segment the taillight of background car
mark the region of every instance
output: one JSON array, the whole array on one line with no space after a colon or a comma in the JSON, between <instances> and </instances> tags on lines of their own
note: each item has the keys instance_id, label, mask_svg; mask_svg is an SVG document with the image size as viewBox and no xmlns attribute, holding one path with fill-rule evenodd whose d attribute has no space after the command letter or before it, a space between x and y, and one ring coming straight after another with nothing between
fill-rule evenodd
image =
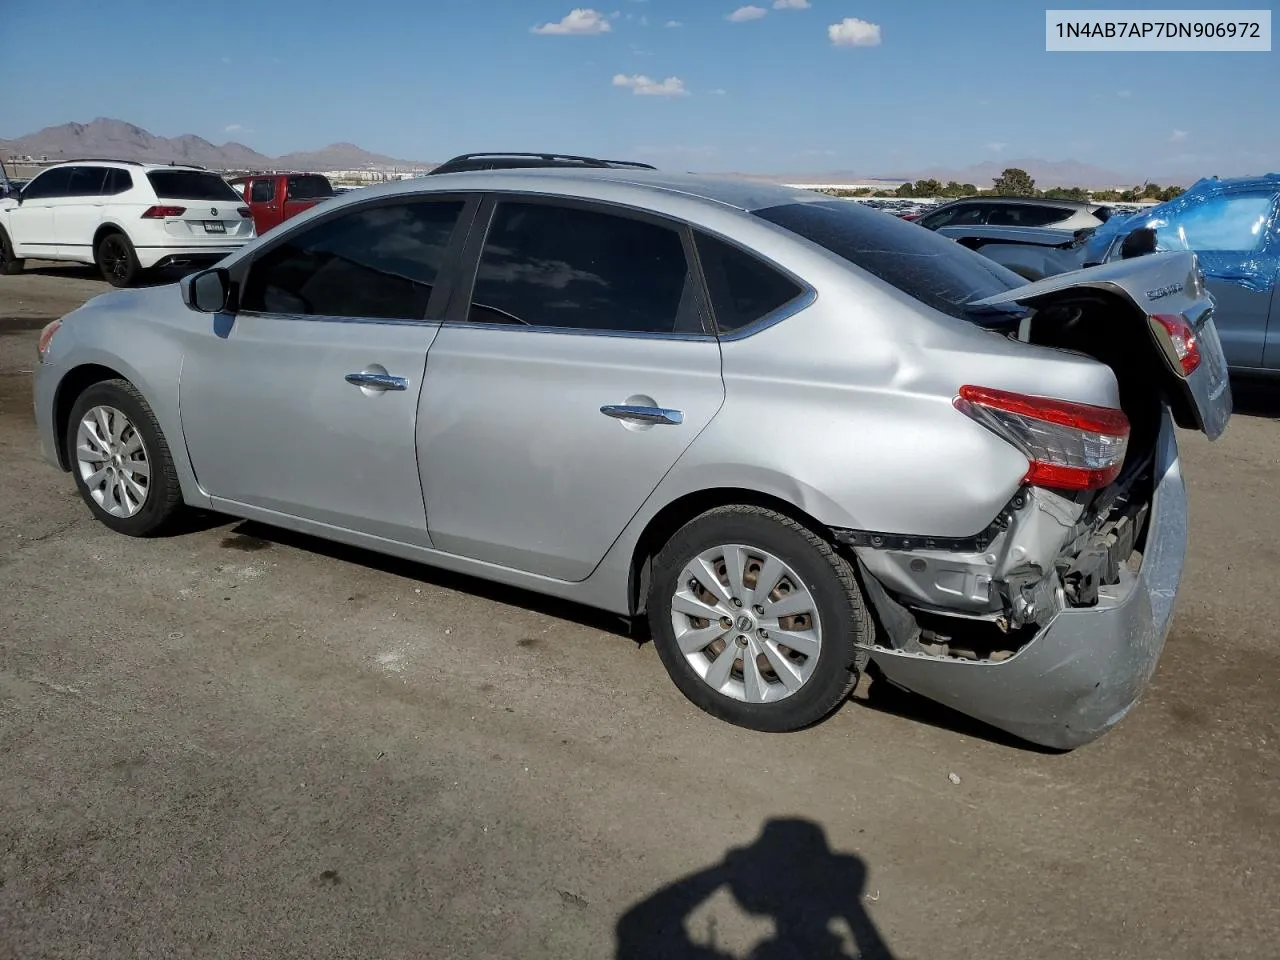
<instances>
[{"instance_id":1,"label":"taillight of background car","mask_svg":"<svg viewBox=\"0 0 1280 960\"><path fill-rule=\"evenodd\" d=\"M142 215L142 219L162 219L178 217L182 216L185 212L186 207L165 205L153 205L146 210Z\"/></svg>"},{"instance_id":2,"label":"taillight of background car","mask_svg":"<svg viewBox=\"0 0 1280 960\"><path fill-rule=\"evenodd\" d=\"M45 356L54 336L62 324L62 319L55 319L43 327L39 335L37 342L37 352L40 362L43 363Z\"/></svg>"},{"instance_id":3,"label":"taillight of background car","mask_svg":"<svg viewBox=\"0 0 1280 960\"><path fill-rule=\"evenodd\" d=\"M1062 490L1095 490L1104 488L1115 480L1123 467L1130 430L1129 420L1121 410L965 384L953 402L957 409L1008 442L1027 457L1030 466L1022 482L1029 485Z\"/></svg>"}]
</instances>

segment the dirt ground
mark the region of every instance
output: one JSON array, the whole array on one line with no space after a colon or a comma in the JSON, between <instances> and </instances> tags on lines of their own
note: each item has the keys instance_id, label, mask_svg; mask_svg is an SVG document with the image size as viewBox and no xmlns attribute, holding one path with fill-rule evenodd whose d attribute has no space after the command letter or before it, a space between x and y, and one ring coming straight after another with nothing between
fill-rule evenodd
<instances>
[{"instance_id":1,"label":"dirt ground","mask_svg":"<svg viewBox=\"0 0 1280 960\"><path fill-rule=\"evenodd\" d=\"M651 646L637 646L615 622L584 610L251 524L213 519L184 536L147 542L119 537L92 520L70 481L38 457L29 384L39 326L106 288L87 272L54 268L0 279L0 591L0 957L405 958L831 956L835 948L902 960L1068 958L1273 958L1280 954L1280 484L1280 386L1237 391L1237 414L1220 444L1184 435L1193 540L1170 640L1152 687L1137 709L1105 739L1070 754L1039 753L909 697L851 703L827 723L798 735L766 736L733 729L696 712L669 683Z\"/></svg>"}]
</instances>

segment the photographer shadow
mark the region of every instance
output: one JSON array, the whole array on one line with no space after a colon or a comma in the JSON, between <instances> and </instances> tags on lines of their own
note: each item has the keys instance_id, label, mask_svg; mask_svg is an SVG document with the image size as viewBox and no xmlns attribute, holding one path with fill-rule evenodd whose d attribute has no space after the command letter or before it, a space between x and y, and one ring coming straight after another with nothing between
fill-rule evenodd
<instances>
[{"instance_id":1,"label":"photographer shadow","mask_svg":"<svg viewBox=\"0 0 1280 960\"><path fill-rule=\"evenodd\" d=\"M787 818L767 820L758 839L748 847L731 850L721 863L677 880L628 910L616 924L617 960L727 960L738 955L722 951L716 943L696 944L686 928L693 912L724 887L746 915L772 920L773 936L754 946L748 960L823 960L827 958L860 958L864 960L893 960L893 955L862 905L867 871L862 858L830 850L823 828L808 820ZM711 940L716 940L713 917Z\"/></svg>"}]
</instances>

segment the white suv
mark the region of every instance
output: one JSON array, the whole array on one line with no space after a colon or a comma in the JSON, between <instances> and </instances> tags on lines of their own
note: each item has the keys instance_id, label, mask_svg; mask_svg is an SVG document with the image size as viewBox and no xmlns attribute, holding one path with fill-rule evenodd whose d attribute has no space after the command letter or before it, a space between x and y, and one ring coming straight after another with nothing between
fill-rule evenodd
<instances>
[{"instance_id":1,"label":"white suv","mask_svg":"<svg viewBox=\"0 0 1280 960\"><path fill-rule=\"evenodd\" d=\"M242 198L220 175L196 167L101 160L76 160L50 166L28 182L20 192L8 191L0 202L0 274L18 273L27 258L96 264L106 280L119 287L132 285L146 268L215 263L255 237L254 221Z\"/></svg>"}]
</instances>

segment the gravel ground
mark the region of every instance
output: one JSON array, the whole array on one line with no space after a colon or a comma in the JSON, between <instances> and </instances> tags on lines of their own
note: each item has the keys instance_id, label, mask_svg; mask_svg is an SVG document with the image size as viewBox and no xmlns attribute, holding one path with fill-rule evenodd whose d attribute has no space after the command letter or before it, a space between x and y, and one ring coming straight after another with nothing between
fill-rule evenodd
<instances>
[{"instance_id":1,"label":"gravel ground","mask_svg":"<svg viewBox=\"0 0 1280 960\"><path fill-rule=\"evenodd\" d=\"M773 738L733 729L694 711L668 681L650 645L637 646L617 623L589 611L255 525L212 518L185 535L151 542L122 538L93 522L70 481L39 459L30 407L30 373L39 326L106 288L87 271L52 268L0 281L0 558L0 957L413 958L743 956L770 938L792 950L752 955L828 957L836 948L901 959L1275 957L1280 918L1280 657L1274 636L1280 616L1280 459L1279 386L1242 391L1228 436L1218 444L1183 436L1192 507L1192 545L1171 637L1152 687L1137 709L1105 739L1070 754L1039 753L910 697L853 702L816 730Z\"/></svg>"}]
</instances>

